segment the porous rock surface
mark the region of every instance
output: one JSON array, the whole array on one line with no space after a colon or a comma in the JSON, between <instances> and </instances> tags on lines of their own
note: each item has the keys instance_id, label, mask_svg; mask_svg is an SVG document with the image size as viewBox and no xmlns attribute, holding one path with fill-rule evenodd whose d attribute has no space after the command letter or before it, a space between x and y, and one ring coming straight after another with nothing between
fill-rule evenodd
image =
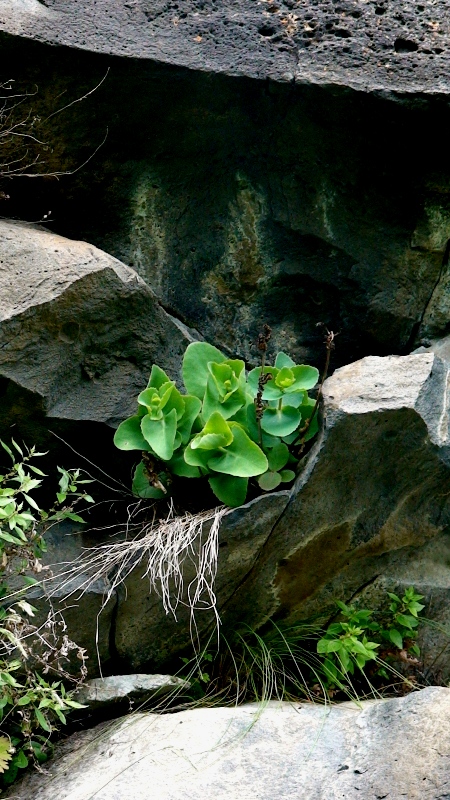
<instances>
[{"instance_id":1,"label":"porous rock surface","mask_svg":"<svg viewBox=\"0 0 450 800\"><path fill-rule=\"evenodd\" d=\"M232 0L133 0L129 2L122 0L71 0L2 0L0 11L0 29L8 33L31 38L40 41L111 54L158 61L199 70L290 82L332 84L351 86L359 89L413 92L447 93L450 87L448 46L449 42L448 0L411 3L406 0L343 0L337 3L332 0Z\"/></svg>"},{"instance_id":2,"label":"porous rock surface","mask_svg":"<svg viewBox=\"0 0 450 800\"><path fill-rule=\"evenodd\" d=\"M158 304L152 291L136 273L112 257L85 242L71 241L36 226L0 220L0 376L29 391L43 403L47 416L73 420L85 420L116 424L133 411L137 394L146 385L152 364L159 360L173 377L178 377L182 354L192 337L186 328L167 314Z\"/></svg>"},{"instance_id":3,"label":"porous rock surface","mask_svg":"<svg viewBox=\"0 0 450 800\"><path fill-rule=\"evenodd\" d=\"M194 797L222 800L295 800L300 797L311 800L376 800L383 798L418 800L442 800L449 795L450 745L450 689L429 688L398 699L363 702L360 708L349 702L328 708L318 705L272 703L263 708L253 705L230 708L195 709L168 715L138 714L68 739L51 763L49 775L30 774L4 795L24 800L115 800L148 800L149 793L159 800L187 800Z\"/></svg>"}]
</instances>

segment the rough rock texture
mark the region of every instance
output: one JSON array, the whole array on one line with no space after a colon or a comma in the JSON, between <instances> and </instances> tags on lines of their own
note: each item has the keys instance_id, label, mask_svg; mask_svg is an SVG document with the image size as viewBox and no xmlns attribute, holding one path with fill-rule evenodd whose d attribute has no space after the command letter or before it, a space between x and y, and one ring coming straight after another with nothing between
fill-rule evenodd
<instances>
[{"instance_id":1,"label":"rough rock texture","mask_svg":"<svg viewBox=\"0 0 450 800\"><path fill-rule=\"evenodd\" d=\"M5 37L0 47L0 73L5 80L15 76L14 92L37 90L15 113L25 116L28 109L42 121L32 129L48 149L29 143L30 153L41 158L43 172L75 172L64 177L8 181L1 187L10 199L0 200L0 213L35 221L51 212L49 226L62 234L92 242L137 271L153 290L165 309L232 354L255 360L255 339L264 321L273 326L273 346L287 349L299 361L322 363L322 338L315 326L319 320L340 333L334 364L339 366L367 355L405 353L428 338L445 335L449 318L450 158L446 132L450 124L450 110L445 102L418 97L399 103L346 90L296 86L207 74L142 61L115 58L51 47L15 37ZM104 83L81 102L73 102L94 89L104 77Z\"/></svg>"},{"instance_id":2,"label":"rough rock texture","mask_svg":"<svg viewBox=\"0 0 450 800\"><path fill-rule=\"evenodd\" d=\"M160 308L152 292L134 271L85 242L70 241L37 227L14 222L0 221L0 375L41 398L48 416L63 419L99 421L115 425L133 411L137 394L146 384L152 363L158 359L172 376L177 378L184 349L192 338L185 328Z\"/></svg>"},{"instance_id":3,"label":"rough rock texture","mask_svg":"<svg viewBox=\"0 0 450 800\"><path fill-rule=\"evenodd\" d=\"M383 798L418 800L443 800L449 795L450 745L450 689L430 688L399 699L364 702L361 709L349 702L326 710L322 706L272 703L262 709L254 705L231 708L197 709L164 716L137 714L108 727L99 727L84 735L72 737L59 749L59 754L51 764L51 776L31 774L4 795L25 800L114 800L148 800L150 787L153 796L159 800L187 800L194 797L222 800L295 800L300 797L310 800L376 800Z\"/></svg>"},{"instance_id":4,"label":"rough rock texture","mask_svg":"<svg viewBox=\"0 0 450 800\"><path fill-rule=\"evenodd\" d=\"M314 324L321 320L342 333L336 358L340 365L369 354L405 353L428 337L444 335L448 318L448 242L450 238L450 157L445 133L450 123L448 105L441 100L416 96L396 102L377 96L330 87L288 85L198 72L140 60L119 58L47 46L18 37L3 36L0 49L0 75L5 81L15 76L14 92L37 90L15 113L25 116L28 109L41 121L32 128L48 149L29 142L30 153L40 157L42 172L74 173L61 178L8 181L1 187L10 199L0 201L0 213L36 221L50 212L50 227L67 236L89 240L135 269L149 283L164 307L218 345L254 360L253 342L262 323L267 321L274 329L273 345L285 347L301 360L320 360L320 340ZM363 16L370 3L361 6Z\"/></svg>"},{"instance_id":5,"label":"rough rock texture","mask_svg":"<svg viewBox=\"0 0 450 800\"><path fill-rule=\"evenodd\" d=\"M150 699L159 698L165 695L189 688L190 683L174 676L166 675L130 674L128 675L115 675L105 678L97 678L89 681L79 690L74 698L78 702L88 706L89 710L99 710L126 703L129 708L146 701Z\"/></svg>"},{"instance_id":6,"label":"rough rock texture","mask_svg":"<svg viewBox=\"0 0 450 800\"><path fill-rule=\"evenodd\" d=\"M157 0L95 0L70 0L3 0L0 10L0 27L3 31L45 42L142 59L151 59L194 69L289 82L337 84L368 90L445 93L450 89L448 76L449 56L448 1L425 0L420 4L399 0L372 0L362 3L357 0L346 0L337 4L331 0L220 0Z\"/></svg>"},{"instance_id":7,"label":"rough rock texture","mask_svg":"<svg viewBox=\"0 0 450 800\"><path fill-rule=\"evenodd\" d=\"M448 615L449 594L450 452L448 433L449 369L433 352L408 356L383 358L370 357L336 371L325 385L324 429L293 489L290 502L268 539L254 568L222 613L225 625L238 625L241 619L254 626L274 615L287 621L295 621L317 614L325 617L333 611L334 599L367 599L367 587L379 580L393 590L413 584L427 596L428 614ZM439 652L438 646L429 656L433 660Z\"/></svg>"}]
</instances>

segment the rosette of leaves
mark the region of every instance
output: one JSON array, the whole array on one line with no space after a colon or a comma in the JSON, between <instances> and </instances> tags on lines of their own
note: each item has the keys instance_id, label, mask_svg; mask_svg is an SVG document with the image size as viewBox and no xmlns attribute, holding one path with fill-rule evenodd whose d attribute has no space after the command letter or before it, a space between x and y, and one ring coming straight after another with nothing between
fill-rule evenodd
<instances>
[{"instance_id":1,"label":"rosette of leaves","mask_svg":"<svg viewBox=\"0 0 450 800\"><path fill-rule=\"evenodd\" d=\"M299 439L299 429L311 416L316 403L308 396L308 390L317 384L318 372L313 366L297 365L284 353L279 353L274 366L265 368L270 375L264 388L263 401L265 407L260 427L256 416L255 399L258 393L261 368L251 371L247 378L244 361L237 359L229 359L215 347L204 341L189 344L184 356L182 372L186 394L182 394L161 368L153 366L147 388L139 395L137 413L120 424L113 439L121 450L142 450L143 458L134 473L133 490L138 496L158 499L168 494L171 475L193 478L207 476L212 490L224 504L235 507L246 501L249 478L257 478L260 488L270 492L281 483L291 481L296 477L292 467L297 461L288 447ZM317 423L314 419L305 438L311 438L317 429Z\"/></svg>"},{"instance_id":2,"label":"rosette of leaves","mask_svg":"<svg viewBox=\"0 0 450 800\"><path fill-rule=\"evenodd\" d=\"M227 505L234 507L242 504L246 497L249 478L265 472L268 466L267 458L261 449L253 442L239 423L228 421L217 411L212 413L204 427L191 441L187 447L184 456L187 463L202 470L203 474L213 473L209 479L209 483L216 496Z\"/></svg>"},{"instance_id":3,"label":"rosette of leaves","mask_svg":"<svg viewBox=\"0 0 450 800\"><path fill-rule=\"evenodd\" d=\"M193 425L199 414L201 407L200 399L192 395L182 395L163 370L154 364L152 368L148 386L138 397L138 412L120 424L114 436L114 442L120 450L138 450L152 454L156 459L168 463L169 472L187 477L199 477L201 472L189 468L183 457L183 448L189 441ZM133 484L133 491L140 496L160 499L167 491L167 474L161 474L163 489L150 485L146 475L148 471L144 462L140 462L135 472Z\"/></svg>"},{"instance_id":4,"label":"rosette of leaves","mask_svg":"<svg viewBox=\"0 0 450 800\"><path fill-rule=\"evenodd\" d=\"M257 480L263 490L274 490L280 483L292 481L296 474L288 466L296 463L296 459L290 454L289 445L295 446L312 438L318 431L317 415L310 421L316 405L315 400L309 397L308 392L316 386L320 375L316 368L306 365L296 365L287 354L281 352L276 356L275 366L257 367L248 374L248 385L252 396L256 397L259 388L261 372L267 377L263 388L262 399L265 406L261 421L262 440L268 455L269 470ZM303 427L306 429L303 436L301 432Z\"/></svg>"}]
</instances>

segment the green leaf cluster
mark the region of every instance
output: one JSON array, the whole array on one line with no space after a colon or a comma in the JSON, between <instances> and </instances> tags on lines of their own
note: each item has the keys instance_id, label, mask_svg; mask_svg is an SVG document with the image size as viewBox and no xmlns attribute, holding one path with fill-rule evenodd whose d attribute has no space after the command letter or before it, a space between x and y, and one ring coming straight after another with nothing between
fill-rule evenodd
<instances>
[{"instance_id":1,"label":"green leaf cluster","mask_svg":"<svg viewBox=\"0 0 450 800\"><path fill-rule=\"evenodd\" d=\"M0 474L0 764L1 784L8 785L14 781L19 770L27 767L29 763L39 764L46 760L50 752L49 737L57 725L66 723L66 712L80 707L71 697L61 680L49 682L33 668L33 643L36 642L40 660L47 671L51 668L54 673L66 675L62 669L52 664L52 659L62 655L53 641L45 652L46 634L36 628L32 622L36 610L26 599L27 588L38 583L38 576L42 568L40 559L45 551L45 533L51 524L67 519L83 523L83 518L74 510L80 502L92 504L94 500L84 489L84 485L93 481L81 477L80 470L58 469L60 475L54 505L48 510L41 509L33 493L40 488L47 475L33 463L37 457L45 455L11 440L11 446L0 440L0 444L12 463ZM67 638L61 649L74 644ZM10 585L11 578L15 579L13 592Z\"/></svg>"},{"instance_id":2,"label":"green leaf cluster","mask_svg":"<svg viewBox=\"0 0 450 800\"><path fill-rule=\"evenodd\" d=\"M410 657L420 656L420 651L417 641L417 629L420 623L419 615L425 606L420 601L424 597L416 593L414 587L408 587L402 597L390 592L386 593L390 601L387 611L377 611L366 609L359 609L353 605L347 605L340 601L336 601L341 619L331 623L317 643L317 653L322 660L322 669L328 687L335 686L342 689L356 668L363 672L369 662L378 661L376 673L385 678L389 677L385 665L404 654ZM379 658L379 654L383 654L383 662Z\"/></svg>"},{"instance_id":3,"label":"green leaf cluster","mask_svg":"<svg viewBox=\"0 0 450 800\"><path fill-rule=\"evenodd\" d=\"M185 393L181 393L161 368L153 365L147 388L139 394L137 412L120 424L114 436L115 445L121 450L139 450L145 455L134 473L133 490L140 497L162 498L168 493L171 476L194 478L206 476L213 491L220 501L233 508L245 502L250 478L256 479L262 491L270 491L294 479L297 460L293 451L301 440L301 428L307 423L306 441L318 431L317 419L310 420L316 403L307 394L317 383L319 375L317 368L296 364L285 353L278 353L274 367L264 366L264 390L261 398L261 368L254 369L247 375L244 362L239 359L229 359L215 347L205 342L189 344L183 359L182 371Z\"/></svg>"}]
</instances>

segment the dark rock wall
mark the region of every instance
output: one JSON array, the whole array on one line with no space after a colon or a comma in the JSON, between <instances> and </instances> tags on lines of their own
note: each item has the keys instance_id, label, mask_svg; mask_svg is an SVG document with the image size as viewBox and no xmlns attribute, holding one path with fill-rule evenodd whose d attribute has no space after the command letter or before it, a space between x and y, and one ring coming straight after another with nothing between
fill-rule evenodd
<instances>
[{"instance_id":1,"label":"dark rock wall","mask_svg":"<svg viewBox=\"0 0 450 800\"><path fill-rule=\"evenodd\" d=\"M428 337L446 333L448 313L447 280L450 227L450 158L446 139L450 115L446 99L419 99L397 102L348 90L230 78L129 59L111 58L2 37L1 76L16 79L15 90L37 91L27 103L40 120L39 135L49 146L42 152L47 172L77 171L72 175L40 179L21 178L5 186L10 199L1 202L1 214L38 221L51 210L51 230L94 243L136 269L153 288L164 307L216 344L251 361L254 357L254 340L263 321L274 327L274 346L284 347L301 361L321 361L321 338L314 325L320 320L341 331L335 364L343 364L367 354L405 353ZM109 71L105 80L92 95L53 116L54 112L92 90Z\"/></svg>"}]
</instances>

